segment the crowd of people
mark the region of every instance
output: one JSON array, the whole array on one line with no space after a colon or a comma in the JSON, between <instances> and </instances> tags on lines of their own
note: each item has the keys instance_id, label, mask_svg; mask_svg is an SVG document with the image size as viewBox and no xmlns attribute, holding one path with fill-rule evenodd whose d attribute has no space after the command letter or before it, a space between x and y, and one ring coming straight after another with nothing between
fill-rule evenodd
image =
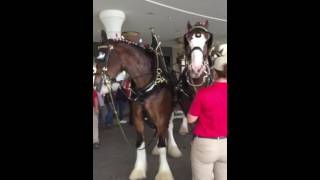
<instances>
[{"instance_id":1,"label":"crowd of people","mask_svg":"<svg viewBox=\"0 0 320 180\"><path fill-rule=\"evenodd\" d=\"M120 88L118 88L120 84L116 83L112 84L112 86L111 91L105 94L101 92L102 90L101 83L96 83L95 88L93 90L93 109L94 107L93 114L93 144L94 148L99 148L99 127L102 128L106 128L108 129L113 127L117 122L115 121L116 115L115 117L113 106L114 108L115 107L117 112L118 112L120 123L121 123L125 124L129 120L125 119L125 113L127 109L128 111L129 102L125 91ZM113 98L114 102L114 107L113 105L111 99L111 95ZM97 80L97 82L101 81Z\"/></svg>"}]
</instances>

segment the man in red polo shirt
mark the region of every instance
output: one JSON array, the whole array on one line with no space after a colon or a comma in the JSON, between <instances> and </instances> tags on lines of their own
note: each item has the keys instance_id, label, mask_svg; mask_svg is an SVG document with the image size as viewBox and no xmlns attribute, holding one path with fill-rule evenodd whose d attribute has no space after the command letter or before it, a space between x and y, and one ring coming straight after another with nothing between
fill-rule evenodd
<instances>
[{"instance_id":1,"label":"man in red polo shirt","mask_svg":"<svg viewBox=\"0 0 320 180\"><path fill-rule=\"evenodd\" d=\"M214 61L214 83L210 86L199 90L196 95L189 110L187 117L189 123L196 123L193 132L194 137L191 150L191 163L193 180L227 180L227 56L221 56Z\"/></svg>"}]
</instances>

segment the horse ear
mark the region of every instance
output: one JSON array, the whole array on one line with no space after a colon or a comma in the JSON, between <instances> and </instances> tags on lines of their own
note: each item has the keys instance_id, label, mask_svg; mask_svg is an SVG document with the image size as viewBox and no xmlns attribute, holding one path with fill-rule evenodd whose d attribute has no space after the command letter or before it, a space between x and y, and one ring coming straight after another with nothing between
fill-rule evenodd
<instances>
[{"instance_id":1,"label":"horse ear","mask_svg":"<svg viewBox=\"0 0 320 180\"><path fill-rule=\"evenodd\" d=\"M107 35L105 31L106 30L101 30L101 38L102 42L107 42Z\"/></svg>"},{"instance_id":2,"label":"horse ear","mask_svg":"<svg viewBox=\"0 0 320 180\"><path fill-rule=\"evenodd\" d=\"M205 27L208 28L209 24L207 19L204 24Z\"/></svg>"},{"instance_id":3,"label":"horse ear","mask_svg":"<svg viewBox=\"0 0 320 180\"><path fill-rule=\"evenodd\" d=\"M188 21L187 26L188 31L192 28L192 24L191 26L190 21Z\"/></svg>"}]
</instances>

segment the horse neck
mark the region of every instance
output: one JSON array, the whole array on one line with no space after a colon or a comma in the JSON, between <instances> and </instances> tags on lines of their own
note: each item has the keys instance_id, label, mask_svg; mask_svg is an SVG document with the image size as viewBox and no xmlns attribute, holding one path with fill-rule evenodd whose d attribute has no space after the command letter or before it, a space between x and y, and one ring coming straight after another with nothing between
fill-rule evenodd
<instances>
[{"instance_id":1,"label":"horse neck","mask_svg":"<svg viewBox=\"0 0 320 180\"><path fill-rule=\"evenodd\" d=\"M120 54L120 59L122 59L124 68L127 72L135 84L138 89L145 87L148 83L150 83L153 76L152 75L152 63L151 65L152 60L145 54L144 50L140 49L124 43L120 45L123 50Z\"/></svg>"}]
</instances>

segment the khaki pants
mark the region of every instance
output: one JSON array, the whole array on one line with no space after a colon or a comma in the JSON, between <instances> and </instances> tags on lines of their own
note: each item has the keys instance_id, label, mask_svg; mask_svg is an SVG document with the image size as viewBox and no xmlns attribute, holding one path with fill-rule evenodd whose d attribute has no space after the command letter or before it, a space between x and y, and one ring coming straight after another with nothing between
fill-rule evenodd
<instances>
[{"instance_id":1,"label":"khaki pants","mask_svg":"<svg viewBox=\"0 0 320 180\"><path fill-rule=\"evenodd\" d=\"M95 112L93 108L93 143L99 143L99 136L98 121L98 116L96 112Z\"/></svg>"},{"instance_id":2,"label":"khaki pants","mask_svg":"<svg viewBox=\"0 0 320 180\"><path fill-rule=\"evenodd\" d=\"M227 139L212 139L200 138L196 137L192 142L191 155L192 177L193 180L227 180Z\"/></svg>"}]
</instances>

